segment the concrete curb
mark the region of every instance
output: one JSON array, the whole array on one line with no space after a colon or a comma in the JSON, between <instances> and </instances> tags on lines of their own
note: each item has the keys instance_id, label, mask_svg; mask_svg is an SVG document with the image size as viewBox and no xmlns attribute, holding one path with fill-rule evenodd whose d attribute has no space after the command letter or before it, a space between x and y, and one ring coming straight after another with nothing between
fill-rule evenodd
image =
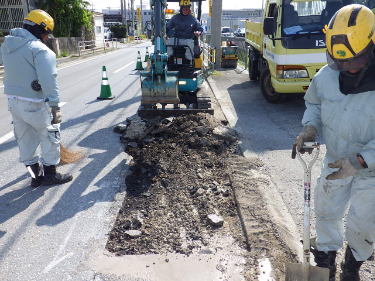
<instances>
[{"instance_id":1,"label":"concrete curb","mask_svg":"<svg viewBox=\"0 0 375 281\"><path fill-rule=\"evenodd\" d=\"M270 214L272 217L273 221L281 231L280 232L283 239L287 244L298 256L299 261L302 262L303 260L301 239L301 235L299 229L295 223L275 185L270 176L264 173L257 176L266 179L270 184L267 190L262 190L263 196ZM215 96L224 115L230 126L234 129L237 119L235 112L232 108L232 104L228 100L229 94L226 89L220 88L220 91L214 79L211 76L207 78L207 83L212 92L212 95ZM244 233L247 244L249 244L248 238L248 234L252 227L246 224L246 215L248 207L252 202L246 202L238 199L242 196L235 191L235 199L238 206L239 215L243 229L247 232ZM261 160L258 154L254 152L252 145L246 140L239 139L240 143L239 145L242 155L246 158L256 158Z\"/></svg>"}]
</instances>

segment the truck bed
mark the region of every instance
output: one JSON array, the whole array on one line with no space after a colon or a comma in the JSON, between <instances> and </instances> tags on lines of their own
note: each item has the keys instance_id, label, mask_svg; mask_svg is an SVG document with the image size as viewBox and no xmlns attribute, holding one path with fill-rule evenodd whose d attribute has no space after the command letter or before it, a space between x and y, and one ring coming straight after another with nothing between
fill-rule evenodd
<instances>
[{"instance_id":1,"label":"truck bed","mask_svg":"<svg viewBox=\"0 0 375 281\"><path fill-rule=\"evenodd\" d=\"M246 23L245 32L245 41L254 48L258 50L261 54L262 52L263 32L263 30L262 23L248 21L247 19Z\"/></svg>"}]
</instances>

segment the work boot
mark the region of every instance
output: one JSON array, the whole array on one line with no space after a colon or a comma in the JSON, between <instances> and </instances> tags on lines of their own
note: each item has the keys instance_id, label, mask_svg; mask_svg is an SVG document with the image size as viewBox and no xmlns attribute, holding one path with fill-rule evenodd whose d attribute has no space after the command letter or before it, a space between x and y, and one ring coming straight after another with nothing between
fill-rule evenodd
<instances>
[{"instance_id":1,"label":"work boot","mask_svg":"<svg viewBox=\"0 0 375 281\"><path fill-rule=\"evenodd\" d=\"M62 184L71 181L73 178L74 177L70 174L61 174L56 172L56 167L55 165L45 166L44 164L44 178L42 183L43 185L47 185Z\"/></svg>"},{"instance_id":2,"label":"work boot","mask_svg":"<svg viewBox=\"0 0 375 281\"><path fill-rule=\"evenodd\" d=\"M315 248L311 247L311 252L314 256L315 263L316 263L318 267L327 268L330 270L329 279L330 281L334 281L335 280L336 270L336 264L335 262L337 251L328 251L328 253L323 252L325 251L320 251Z\"/></svg>"},{"instance_id":3,"label":"work boot","mask_svg":"<svg viewBox=\"0 0 375 281\"><path fill-rule=\"evenodd\" d=\"M35 187L33 188L39 187L42 183L44 177L43 176L43 171L39 163L37 163L30 165L26 165L26 167L28 170L31 176L31 187Z\"/></svg>"},{"instance_id":4,"label":"work boot","mask_svg":"<svg viewBox=\"0 0 375 281\"><path fill-rule=\"evenodd\" d=\"M341 281L360 281L359 271L364 261L356 261L356 260L349 246L347 246L345 254L345 258L344 262L342 266L342 270Z\"/></svg>"}]
</instances>

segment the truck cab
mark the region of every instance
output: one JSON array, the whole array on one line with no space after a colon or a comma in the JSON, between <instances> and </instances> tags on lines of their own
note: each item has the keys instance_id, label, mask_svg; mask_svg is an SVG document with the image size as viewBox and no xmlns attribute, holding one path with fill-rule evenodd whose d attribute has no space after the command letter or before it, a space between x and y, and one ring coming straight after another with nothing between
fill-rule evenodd
<instances>
[{"instance_id":1,"label":"truck cab","mask_svg":"<svg viewBox=\"0 0 375 281\"><path fill-rule=\"evenodd\" d=\"M313 77L326 63L325 27L336 12L345 5L365 1L339 0L267 0L261 24L249 21L246 22L246 41L249 46L249 80L259 80L262 94L266 100L272 103L279 103L287 93L305 93Z\"/></svg>"}]
</instances>

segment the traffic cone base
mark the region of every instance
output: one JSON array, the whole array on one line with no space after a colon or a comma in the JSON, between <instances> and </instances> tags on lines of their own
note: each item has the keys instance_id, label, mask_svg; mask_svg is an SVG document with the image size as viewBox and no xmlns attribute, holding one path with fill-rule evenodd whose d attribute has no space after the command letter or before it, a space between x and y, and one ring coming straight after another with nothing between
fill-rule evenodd
<instances>
[{"instance_id":1,"label":"traffic cone base","mask_svg":"<svg viewBox=\"0 0 375 281\"><path fill-rule=\"evenodd\" d=\"M96 98L99 100L110 100L116 97L114 96L112 96L111 90L108 79L105 66L103 66L102 73L102 79L100 96Z\"/></svg>"}]
</instances>

